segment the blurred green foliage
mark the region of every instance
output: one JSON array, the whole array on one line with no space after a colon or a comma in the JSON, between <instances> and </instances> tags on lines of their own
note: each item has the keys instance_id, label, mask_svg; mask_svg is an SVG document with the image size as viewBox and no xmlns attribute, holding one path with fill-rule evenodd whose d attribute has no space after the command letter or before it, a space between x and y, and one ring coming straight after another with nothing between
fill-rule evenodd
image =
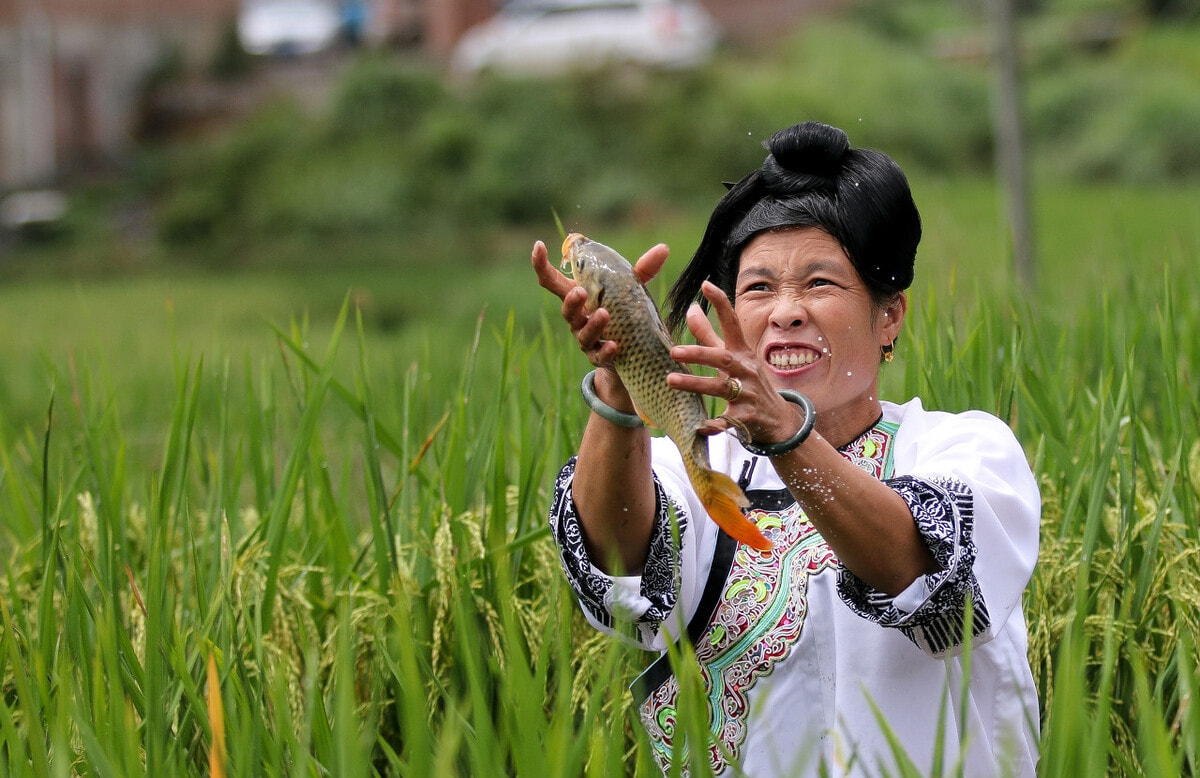
<instances>
[{"instance_id":1,"label":"blurred green foliage","mask_svg":"<svg viewBox=\"0 0 1200 778\"><path fill-rule=\"evenodd\" d=\"M992 161L987 37L979 5L924 4L867 3L845 18L815 21L767 51L726 51L707 68L687 73L600 72L551 81L488 79L472 84L451 83L438 70L373 54L362 59L342 78L326 112L316 117L281 99L213 143L160 150L143 180L155 192L155 223L167 247L226 245L244 235L325 238L342 233L423 236L546 222L551 210L613 221L682 209L703 210L721 195L720 181L735 179L762 161L761 142L780 126L815 118L846 128L855 144L886 149L914 174L986 174ZM1026 20L1027 120L1035 175L1058 181L1143 183L1200 180L1200 28L1178 24L1140 25L1112 15L1100 46L1076 18L1037 13Z\"/></svg>"}]
</instances>

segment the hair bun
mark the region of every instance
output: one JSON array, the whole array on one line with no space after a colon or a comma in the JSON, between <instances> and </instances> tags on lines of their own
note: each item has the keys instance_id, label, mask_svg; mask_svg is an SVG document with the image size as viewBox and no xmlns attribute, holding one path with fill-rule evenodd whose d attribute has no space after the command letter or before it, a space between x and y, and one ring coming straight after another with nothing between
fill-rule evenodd
<instances>
[{"instance_id":1,"label":"hair bun","mask_svg":"<svg viewBox=\"0 0 1200 778\"><path fill-rule=\"evenodd\" d=\"M795 125L775 133L765 145L770 152L762 167L763 178L770 190L777 195L795 194L808 190L833 188L842 166L843 160L850 147L849 138L843 130L818 122L811 121Z\"/></svg>"}]
</instances>

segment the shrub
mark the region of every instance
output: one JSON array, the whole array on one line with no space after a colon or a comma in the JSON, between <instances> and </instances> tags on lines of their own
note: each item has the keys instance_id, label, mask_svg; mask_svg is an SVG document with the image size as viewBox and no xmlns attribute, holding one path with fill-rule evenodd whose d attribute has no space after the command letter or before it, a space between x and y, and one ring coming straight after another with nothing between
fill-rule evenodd
<instances>
[{"instance_id":1,"label":"shrub","mask_svg":"<svg viewBox=\"0 0 1200 778\"><path fill-rule=\"evenodd\" d=\"M1080 180L1141 182L1194 180L1200 173L1200 149L1195 140L1200 134L1200 95L1185 77L1133 72L1110 65L1076 66L1031 84L1028 100L1030 135L1035 141L1037 165L1052 175Z\"/></svg>"},{"instance_id":2,"label":"shrub","mask_svg":"<svg viewBox=\"0 0 1200 778\"><path fill-rule=\"evenodd\" d=\"M333 99L328 121L330 133L336 138L357 137L373 134L403 134L411 130L448 97L439 75L430 68L407 64L399 66L383 58L368 56L355 64L342 79Z\"/></svg>"},{"instance_id":3,"label":"shrub","mask_svg":"<svg viewBox=\"0 0 1200 778\"><path fill-rule=\"evenodd\" d=\"M371 233L430 237L443 231L547 223L551 209L607 223L672 207L705 210L723 193L718 182L737 179L763 160L762 140L794 121L817 119L844 127L855 145L886 149L912 174L987 173L992 167L990 76L984 63L949 62L936 57L934 31L908 16L811 21L793 37L757 53L727 52L709 67L686 73L606 71L554 80L488 78L469 86L447 84L430 68L371 54L348 69L325 116L309 117L293 104L277 103L233 131L226 143L184 154L158 178L161 234L169 244L195 243L245 232L270 239L283 234ZM1126 181L1193 180L1200 176L1200 97L1192 59L1175 68L1151 46L1130 43L1100 59L1069 50L1034 58L1027 71L1027 120L1033 166L1045 178ZM1152 30L1147 35L1182 51L1177 39Z\"/></svg>"}]
</instances>

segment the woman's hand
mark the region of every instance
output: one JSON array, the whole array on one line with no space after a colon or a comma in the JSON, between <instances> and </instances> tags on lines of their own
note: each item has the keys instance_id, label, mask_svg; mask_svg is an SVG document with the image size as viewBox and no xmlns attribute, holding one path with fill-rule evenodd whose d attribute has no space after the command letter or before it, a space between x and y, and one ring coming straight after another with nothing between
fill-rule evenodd
<instances>
[{"instance_id":1,"label":"woman's hand","mask_svg":"<svg viewBox=\"0 0 1200 778\"><path fill-rule=\"evenodd\" d=\"M587 308L587 292L572 279L564 274L549 261L547 248L541 240L534 244L531 261L540 285L562 300L562 315L589 361L596 367L610 367L616 355L617 346L614 342L602 339L609 320L609 312L602 307L590 312ZM664 244L658 244L645 252L634 265L634 274L643 285L658 275L669 256L669 248Z\"/></svg>"},{"instance_id":2,"label":"woman's hand","mask_svg":"<svg viewBox=\"0 0 1200 778\"><path fill-rule=\"evenodd\" d=\"M855 467L815 431L804 445L771 462L777 474L848 570L878 590L896 596L921 575L936 571L939 567L918 532L908 505L897 493L871 475ZM717 377L670 374L667 381L674 387L729 400L735 378L742 387L723 414L701 429L704 434L735 428L759 444L781 442L796 433L802 421L799 410L776 392L766 366L756 359L751 346L746 343L731 303L718 286L705 282L701 291L716 312L723 337L719 336L698 305L688 311L687 324L699 343L693 346L676 346L671 352L677 361L708 366L718 371Z\"/></svg>"},{"instance_id":3,"label":"woman's hand","mask_svg":"<svg viewBox=\"0 0 1200 778\"><path fill-rule=\"evenodd\" d=\"M725 399L729 403L723 415L709 421L699 432L710 435L733 427L754 442L769 443L785 440L796 432L801 422L795 407L778 394L765 367L756 357L751 346L745 342L738 320L729 299L719 287L706 281L701 290L715 312L722 334L718 334L698 304L692 306L687 313L687 323L698 345L678 345L672 351L672 356L679 362L710 367L717 371L717 376L694 376L678 373L669 374L668 381L672 387Z\"/></svg>"},{"instance_id":4,"label":"woman's hand","mask_svg":"<svg viewBox=\"0 0 1200 778\"><path fill-rule=\"evenodd\" d=\"M618 574L639 574L647 558L657 507L650 457L650 434L645 428L618 427L594 414L590 417L578 450L571 493L590 558L599 568ZM615 370L609 368L617 352L617 343L602 339L610 317L605 309L587 310L587 292L549 262L546 246L540 241L534 244L531 260L541 286L562 299L562 315L589 361L599 368L595 378L595 391L602 401L621 412L633 412L633 403ZM667 246L660 244L648 250L634 265L634 272L643 285L659 273L668 256Z\"/></svg>"}]
</instances>

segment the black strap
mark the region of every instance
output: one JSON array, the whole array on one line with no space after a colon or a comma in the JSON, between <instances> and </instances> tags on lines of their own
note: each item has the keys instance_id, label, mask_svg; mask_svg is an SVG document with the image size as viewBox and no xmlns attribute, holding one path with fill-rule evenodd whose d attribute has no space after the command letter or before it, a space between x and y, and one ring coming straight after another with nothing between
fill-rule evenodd
<instances>
[{"instance_id":1,"label":"black strap","mask_svg":"<svg viewBox=\"0 0 1200 778\"><path fill-rule=\"evenodd\" d=\"M732 568L738 542L723 530L719 529L708 577L702 595L695 611L687 626L685 637L693 647L701 639L711 620L720 601L720 597ZM636 704L640 706L642 702L672 675L668 654L664 653L633 681L631 688ZM757 459L753 457L744 463L738 482L740 488L745 492L748 488Z\"/></svg>"},{"instance_id":2,"label":"black strap","mask_svg":"<svg viewBox=\"0 0 1200 778\"><path fill-rule=\"evenodd\" d=\"M738 543L721 529L718 535L708 578L697 608L687 626L685 637L693 647L703 635L719 603L721 594L732 566ZM669 654L665 653L659 657L636 678L631 687L635 702L639 706L660 686L672 676Z\"/></svg>"}]
</instances>

